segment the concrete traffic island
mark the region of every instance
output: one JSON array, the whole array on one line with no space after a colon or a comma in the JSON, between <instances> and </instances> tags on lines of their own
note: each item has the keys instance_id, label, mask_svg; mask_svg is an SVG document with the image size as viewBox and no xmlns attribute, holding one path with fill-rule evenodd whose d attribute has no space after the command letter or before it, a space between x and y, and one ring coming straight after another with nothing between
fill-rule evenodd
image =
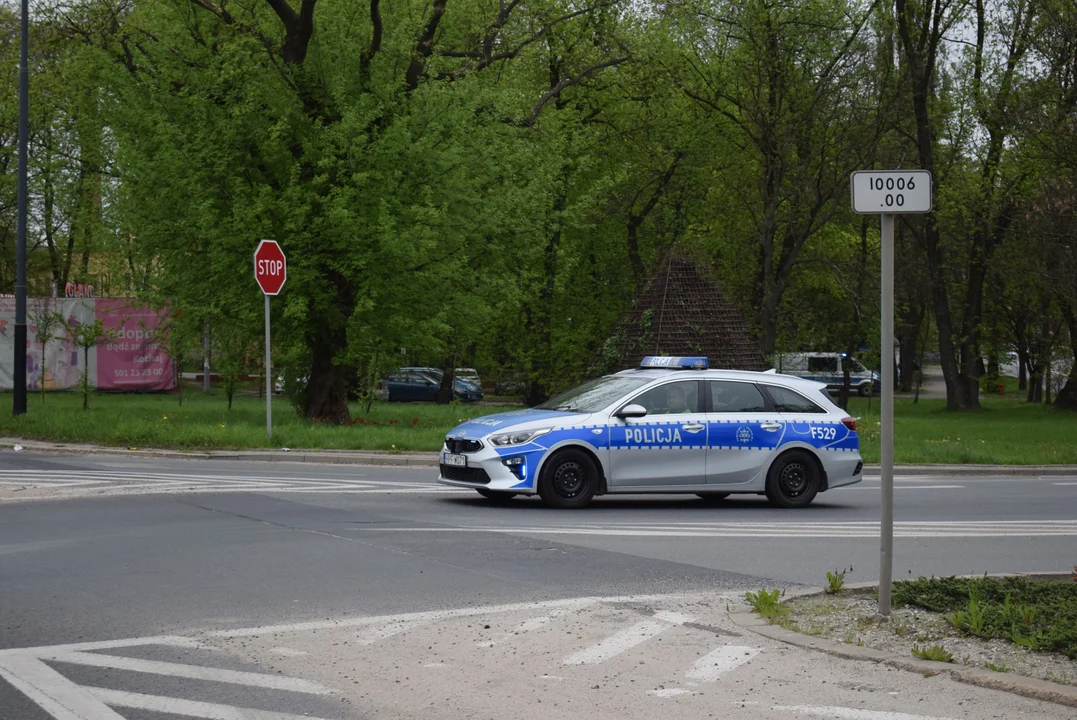
<instances>
[{"instance_id":1,"label":"concrete traffic island","mask_svg":"<svg viewBox=\"0 0 1077 720\"><path fill-rule=\"evenodd\" d=\"M896 608L888 619L873 612L877 595L877 583L848 584L835 593L822 589L790 590L782 593L781 612L768 620L743 601L728 614L735 625L771 639L845 659L868 661L927 676L946 675L957 681L1077 708L1077 661L1058 653L1041 653L1000 638L984 639L956 632L945 619L945 614L913 608ZM1070 582L1076 575L1044 572L999 576L973 576L968 579L1017 577L1032 581ZM931 650L945 651L953 658L946 662L913 656L912 647L931 657Z\"/></svg>"}]
</instances>

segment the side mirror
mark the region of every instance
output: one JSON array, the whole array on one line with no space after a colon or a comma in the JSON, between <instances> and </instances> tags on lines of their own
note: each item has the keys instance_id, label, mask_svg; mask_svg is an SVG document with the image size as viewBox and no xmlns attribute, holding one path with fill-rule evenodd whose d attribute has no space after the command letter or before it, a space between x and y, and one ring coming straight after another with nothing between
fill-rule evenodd
<instances>
[{"instance_id":1,"label":"side mirror","mask_svg":"<svg viewBox=\"0 0 1077 720\"><path fill-rule=\"evenodd\" d=\"M647 415L647 409L640 405L636 404L630 404L621 409L616 415L618 417L623 419L632 418L640 418Z\"/></svg>"}]
</instances>

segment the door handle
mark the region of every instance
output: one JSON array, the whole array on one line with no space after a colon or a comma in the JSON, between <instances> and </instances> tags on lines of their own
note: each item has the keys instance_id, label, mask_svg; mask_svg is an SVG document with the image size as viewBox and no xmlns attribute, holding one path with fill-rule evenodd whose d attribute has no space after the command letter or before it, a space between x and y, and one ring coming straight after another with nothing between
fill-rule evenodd
<instances>
[{"instance_id":1,"label":"door handle","mask_svg":"<svg viewBox=\"0 0 1077 720\"><path fill-rule=\"evenodd\" d=\"M782 424L774 422L769 422L767 423L763 423L760 427L764 430L772 432L779 430L782 426Z\"/></svg>"},{"instance_id":2,"label":"door handle","mask_svg":"<svg viewBox=\"0 0 1077 720\"><path fill-rule=\"evenodd\" d=\"M682 429L688 432L697 432L701 430L705 429L706 426L702 424L690 424L688 425L683 425Z\"/></svg>"}]
</instances>

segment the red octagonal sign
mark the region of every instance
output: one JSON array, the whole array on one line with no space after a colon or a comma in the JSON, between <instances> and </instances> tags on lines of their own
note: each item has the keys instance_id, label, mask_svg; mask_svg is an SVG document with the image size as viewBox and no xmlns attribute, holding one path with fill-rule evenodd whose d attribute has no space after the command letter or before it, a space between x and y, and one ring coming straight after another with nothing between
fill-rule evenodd
<instances>
[{"instance_id":1,"label":"red octagonal sign","mask_svg":"<svg viewBox=\"0 0 1077 720\"><path fill-rule=\"evenodd\" d=\"M261 240L254 254L254 262L255 278L265 295L278 295L286 280L287 271L285 255L277 242L273 240Z\"/></svg>"}]
</instances>

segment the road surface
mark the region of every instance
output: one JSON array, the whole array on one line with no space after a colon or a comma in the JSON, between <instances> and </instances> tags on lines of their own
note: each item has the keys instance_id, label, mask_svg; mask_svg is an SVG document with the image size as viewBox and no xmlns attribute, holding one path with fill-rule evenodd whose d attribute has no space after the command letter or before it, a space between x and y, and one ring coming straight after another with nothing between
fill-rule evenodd
<instances>
[{"instance_id":1,"label":"road surface","mask_svg":"<svg viewBox=\"0 0 1077 720\"><path fill-rule=\"evenodd\" d=\"M602 497L584 512L555 512L526 497L495 507L472 492L436 487L429 470L277 463L266 464L3 453L0 457L0 713L3 720L214 718L387 718L713 717L743 718L843 717L870 720L916 720L920 718L1071 717L1073 709L785 646L731 625L725 611L749 589L822 585L827 570L852 567L849 582L873 580L877 565L878 480L827 493L802 512L773 509L756 496L710 506L694 498L652 496ZM1072 566L1077 533L1077 477L898 477L896 493L895 576L1062 570Z\"/></svg>"}]
</instances>

